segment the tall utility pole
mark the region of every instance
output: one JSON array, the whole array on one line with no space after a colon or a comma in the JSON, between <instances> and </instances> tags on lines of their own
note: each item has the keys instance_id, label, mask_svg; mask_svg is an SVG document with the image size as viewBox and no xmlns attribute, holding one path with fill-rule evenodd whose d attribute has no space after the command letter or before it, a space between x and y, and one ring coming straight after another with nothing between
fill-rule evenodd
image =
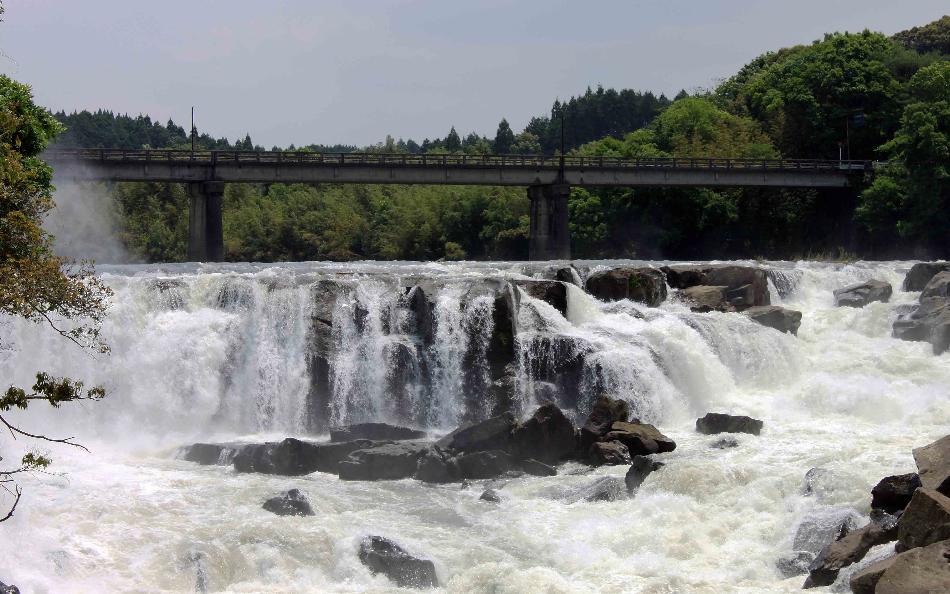
<instances>
[{"instance_id":1,"label":"tall utility pole","mask_svg":"<svg viewBox=\"0 0 950 594\"><path fill-rule=\"evenodd\" d=\"M191 135L191 143L192 147L191 149L193 153L196 151L197 131L195 124L194 115L194 105L191 108L191 124L192 122L190 137Z\"/></svg>"}]
</instances>

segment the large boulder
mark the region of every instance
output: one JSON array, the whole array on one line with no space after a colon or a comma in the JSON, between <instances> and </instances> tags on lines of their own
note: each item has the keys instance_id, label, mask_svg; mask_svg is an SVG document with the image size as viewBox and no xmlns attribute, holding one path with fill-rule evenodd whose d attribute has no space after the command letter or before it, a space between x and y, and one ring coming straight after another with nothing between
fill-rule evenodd
<instances>
[{"instance_id":1,"label":"large boulder","mask_svg":"<svg viewBox=\"0 0 950 594\"><path fill-rule=\"evenodd\" d=\"M426 432L419 430L382 423L359 423L330 430L330 441L335 443L339 442L352 441L358 439L385 440L412 440L426 438Z\"/></svg>"},{"instance_id":2,"label":"large boulder","mask_svg":"<svg viewBox=\"0 0 950 594\"><path fill-rule=\"evenodd\" d=\"M512 435L513 453L518 457L524 459L531 458L549 464L557 463L569 457L574 453L576 446L576 430L570 419L555 405L551 403L545 403L538 408L532 417L513 430Z\"/></svg>"},{"instance_id":3,"label":"large boulder","mask_svg":"<svg viewBox=\"0 0 950 594\"><path fill-rule=\"evenodd\" d=\"M242 447L233 458L234 467L237 472L252 472L290 476L298 476L317 472L338 473L340 462L357 450L373 446L379 443L368 440L358 440L340 443L316 443L303 441L293 438L287 438L282 441L247 445Z\"/></svg>"},{"instance_id":4,"label":"large boulder","mask_svg":"<svg viewBox=\"0 0 950 594\"><path fill-rule=\"evenodd\" d=\"M571 284L582 288L583 282L579 273L573 266L559 268L555 271L554 276L555 279L564 283Z\"/></svg>"},{"instance_id":5,"label":"large boulder","mask_svg":"<svg viewBox=\"0 0 950 594\"><path fill-rule=\"evenodd\" d=\"M590 448L588 455L590 463L595 466L608 465L622 465L631 463L630 453L627 447L623 444L617 441L595 442Z\"/></svg>"},{"instance_id":6,"label":"large boulder","mask_svg":"<svg viewBox=\"0 0 950 594\"><path fill-rule=\"evenodd\" d=\"M950 591L950 541L946 540L902 553L893 558L880 576L874 589L874 594L944 594Z\"/></svg>"},{"instance_id":7,"label":"large boulder","mask_svg":"<svg viewBox=\"0 0 950 594\"><path fill-rule=\"evenodd\" d=\"M179 452L178 456L186 461L193 462L203 465L227 465L231 464L235 456L244 445L238 444L224 444L196 443L191 445L183 447Z\"/></svg>"},{"instance_id":8,"label":"large boulder","mask_svg":"<svg viewBox=\"0 0 950 594\"><path fill-rule=\"evenodd\" d=\"M381 573L385 575L398 586L404 588L433 588L439 585L434 566L431 560L425 560L414 557L391 540L378 536L369 536L361 541L358 554L360 561L374 574Z\"/></svg>"},{"instance_id":9,"label":"large boulder","mask_svg":"<svg viewBox=\"0 0 950 594\"><path fill-rule=\"evenodd\" d=\"M934 276L941 272L950 271L950 262L925 262L912 265L903 282L902 289L909 292L922 291Z\"/></svg>"},{"instance_id":10,"label":"large boulder","mask_svg":"<svg viewBox=\"0 0 950 594\"><path fill-rule=\"evenodd\" d=\"M950 298L950 271L945 271L937 274L930 280L924 288L919 299L934 298L939 298L946 299Z\"/></svg>"},{"instance_id":11,"label":"large boulder","mask_svg":"<svg viewBox=\"0 0 950 594\"><path fill-rule=\"evenodd\" d=\"M511 435L516 426L514 415L506 413L483 421L469 423L459 427L441 439L436 443L440 447L457 452L472 452L492 450L509 450L511 443Z\"/></svg>"},{"instance_id":12,"label":"large boulder","mask_svg":"<svg viewBox=\"0 0 950 594\"><path fill-rule=\"evenodd\" d=\"M625 476L625 483L628 493L634 494L650 474L660 469L665 464L654 460L650 456L637 455L632 458L630 467Z\"/></svg>"},{"instance_id":13,"label":"large boulder","mask_svg":"<svg viewBox=\"0 0 950 594\"><path fill-rule=\"evenodd\" d=\"M487 489L480 495L479 500L488 502L489 503L500 503L501 499L500 495L493 489Z\"/></svg>"},{"instance_id":14,"label":"large boulder","mask_svg":"<svg viewBox=\"0 0 950 594\"><path fill-rule=\"evenodd\" d=\"M689 303L692 311L703 313L715 310L726 311L734 310L728 304L727 295L728 287L723 286L695 285L681 290L680 295L683 299Z\"/></svg>"},{"instance_id":15,"label":"large boulder","mask_svg":"<svg viewBox=\"0 0 950 594\"><path fill-rule=\"evenodd\" d=\"M676 447L676 443L658 430L651 424L621 422L619 421L612 424L609 432L601 438L605 441L616 441L624 444L628 449L631 455L646 455L673 451Z\"/></svg>"},{"instance_id":16,"label":"large boulder","mask_svg":"<svg viewBox=\"0 0 950 594\"><path fill-rule=\"evenodd\" d=\"M386 480L395 480L412 477L416 472L419 460L429 449L430 444L419 442L397 442L354 451L348 458L339 463L339 477L343 480L361 480L365 481Z\"/></svg>"},{"instance_id":17,"label":"large boulder","mask_svg":"<svg viewBox=\"0 0 950 594\"><path fill-rule=\"evenodd\" d=\"M807 552L807 560L801 573L807 573L807 567L827 544L854 530L860 517L856 512L847 508L829 508L818 510L801 521L796 528L793 538L792 548L796 555Z\"/></svg>"},{"instance_id":18,"label":"large boulder","mask_svg":"<svg viewBox=\"0 0 950 594\"><path fill-rule=\"evenodd\" d=\"M941 540L950 539L950 499L937 491L923 487L916 490L910 502L900 518L898 526L898 538L900 549L905 550L925 546Z\"/></svg>"},{"instance_id":19,"label":"large boulder","mask_svg":"<svg viewBox=\"0 0 950 594\"><path fill-rule=\"evenodd\" d=\"M499 477L515 468L515 462L508 453L500 450L481 451L460 455L455 459L462 479L487 479Z\"/></svg>"},{"instance_id":20,"label":"large boulder","mask_svg":"<svg viewBox=\"0 0 950 594\"><path fill-rule=\"evenodd\" d=\"M824 547L809 567L809 575L803 587L808 588L830 585L836 580L839 571L843 568L861 560L873 546L893 541L897 536L897 529L893 522L882 524L871 522L867 526L849 533Z\"/></svg>"},{"instance_id":21,"label":"large boulder","mask_svg":"<svg viewBox=\"0 0 950 594\"><path fill-rule=\"evenodd\" d=\"M420 456L413 478L428 483L448 483L460 480L461 474L456 461L447 451L437 446L433 445Z\"/></svg>"},{"instance_id":22,"label":"large boulder","mask_svg":"<svg viewBox=\"0 0 950 594\"><path fill-rule=\"evenodd\" d=\"M614 422L626 422L629 418L629 405L625 400L602 397L595 401L585 423L580 431L580 449L586 453L590 446L608 432Z\"/></svg>"},{"instance_id":23,"label":"large boulder","mask_svg":"<svg viewBox=\"0 0 950 594\"><path fill-rule=\"evenodd\" d=\"M721 413L708 413L703 417L696 420L696 430L700 433L704 434L733 433L746 433L758 436L763 426L763 421L746 416L732 415Z\"/></svg>"},{"instance_id":24,"label":"large boulder","mask_svg":"<svg viewBox=\"0 0 950 594\"><path fill-rule=\"evenodd\" d=\"M627 498L626 486L622 480L616 477L610 476L604 476L595 481L593 484L576 492L572 496L568 498L568 502L573 503L578 501L595 502L605 502L621 500Z\"/></svg>"},{"instance_id":25,"label":"large boulder","mask_svg":"<svg viewBox=\"0 0 950 594\"><path fill-rule=\"evenodd\" d=\"M674 265L672 266L664 266L659 269L665 274L669 286L675 289L684 289L699 285L707 285L705 271L711 267L696 266L692 265Z\"/></svg>"},{"instance_id":26,"label":"large boulder","mask_svg":"<svg viewBox=\"0 0 950 594\"><path fill-rule=\"evenodd\" d=\"M770 306L756 306L746 309L743 313L754 321L764 326L778 330L781 332L796 335L801 323L802 313L798 311L789 309L779 306Z\"/></svg>"},{"instance_id":27,"label":"large boulder","mask_svg":"<svg viewBox=\"0 0 950 594\"><path fill-rule=\"evenodd\" d=\"M927 488L933 489L950 498L950 434L930 444L913 450L913 455L919 471L919 484Z\"/></svg>"},{"instance_id":28,"label":"large boulder","mask_svg":"<svg viewBox=\"0 0 950 594\"><path fill-rule=\"evenodd\" d=\"M875 594L876 586L886 570L890 568L893 564L897 556L891 556L874 563L853 574L850 578L849 583L853 594Z\"/></svg>"},{"instance_id":29,"label":"large boulder","mask_svg":"<svg viewBox=\"0 0 950 594\"><path fill-rule=\"evenodd\" d=\"M567 289L565 283L555 280L519 280L514 283L530 297L546 302L559 311L565 318L567 314Z\"/></svg>"},{"instance_id":30,"label":"large boulder","mask_svg":"<svg viewBox=\"0 0 950 594\"><path fill-rule=\"evenodd\" d=\"M910 312L899 315L893 326L893 336L902 340L930 342L935 355L941 354L950 348L950 299L935 297L921 298L919 305Z\"/></svg>"},{"instance_id":31,"label":"large boulder","mask_svg":"<svg viewBox=\"0 0 950 594\"><path fill-rule=\"evenodd\" d=\"M557 469L545 463L532 459L525 459L520 462L520 468L527 474L534 476L556 476L558 473Z\"/></svg>"},{"instance_id":32,"label":"large boulder","mask_svg":"<svg viewBox=\"0 0 950 594\"><path fill-rule=\"evenodd\" d=\"M706 272L704 284L728 287L727 300L737 310L742 310L754 306L770 305L770 300L768 288L768 278L765 270L759 268L743 266L726 265L710 267Z\"/></svg>"},{"instance_id":33,"label":"large boulder","mask_svg":"<svg viewBox=\"0 0 950 594\"><path fill-rule=\"evenodd\" d=\"M266 500L262 506L263 509L280 516L313 516L314 513L307 496L297 489L290 489L284 493Z\"/></svg>"},{"instance_id":34,"label":"large boulder","mask_svg":"<svg viewBox=\"0 0 950 594\"><path fill-rule=\"evenodd\" d=\"M921 487L921 481L917 473L889 476L882 479L871 489L872 499L871 505L872 509L879 509L892 514L905 509L917 488Z\"/></svg>"},{"instance_id":35,"label":"large boulder","mask_svg":"<svg viewBox=\"0 0 950 594\"><path fill-rule=\"evenodd\" d=\"M888 282L872 279L863 283L854 284L834 291L835 306L843 306L861 308L872 302L888 302L892 294L893 288Z\"/></svg>"},{"instance_id":36,"label":"large boulder","mask_svg":"<svg viewBox=\"0 0 950 594\"><path fill-rule=\"evenodd\" d=\"M661 270L646 267L640 268L621 267L592 274L587 280L586 285L587 292L599 299L609 301L628 299L642 303L652 307L658 306L666 299L667 293L665 276Z\"/></svg>"}]
</instances>

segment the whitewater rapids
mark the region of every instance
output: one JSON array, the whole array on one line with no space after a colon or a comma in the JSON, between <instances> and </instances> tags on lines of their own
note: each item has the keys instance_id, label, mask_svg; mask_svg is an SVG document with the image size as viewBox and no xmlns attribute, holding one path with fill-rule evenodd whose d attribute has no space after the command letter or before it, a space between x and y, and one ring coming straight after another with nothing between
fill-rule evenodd
<instances>
[{"instance_id":1,"label":"whitewater rapids","mask_svg":"<svg viewBox=\"0 0 950 594\"><path fill-rule=\"evenodd\" d=\"M655 309L628 302L601 304L578 289L569 290L567 315L525 296L518 322L518 411L527 414L549 388L531 377L535 336L557 337L589 348L585 372L579 379L580 408L596 384L625 400L679 444L631 500L565 503L565 495L607 475L622 477L627 467L587 468L568 463L556 477L512 479L499 488L501 505L478 501L486 482L432 486L415 481L347 482L321 472L299 478L235 473L227 466L199 466L176 458L178 446L196 441L273 439L305 434L313 425L307 401L314 388L309 356L313 282L342 278L354 291L335 305L334 321L349 307L362 307L364 324L334 324L333 386L325 386L332 423L375 419L408 422L438 433L452 428L473 405L469 353L478 352L489 333L487 301L464 300L464 287L486 281L521 279L544 273L545 265L518 263L406 263L104 266L98 273L116 291L103 332L113 351L107 358L81 352L46 328L8 319L0 320L0 375L7 384L30 386L38 369L106 386L107 400L11 414L10 418L47 435L75 436L93 452L38 444L55 459L50 473L23 478L24 497L12 520L0 525L0 580L29 593L118 592L399 592L383 575L372 576L356 557L358 542L368 534L389 537L417 556L433 559L443 592L510 593L724 593L799 592L805 576L783 577L775 563L791 554L800 524L819 518L867 515L871 488L882 476L914 471L911 449L945 435L950 427L950 355L933 356L930 345L891 339L891 326L901 306L915 302L918 294L899 291L907 262L837 264L740 262L772 269L771 302L804 312L797 338L757 325L739 314L693 313L674 298ZM400 325L392 288L410 278L438 280L434 314L436 326L428 367L411 371L397 400L388 391L392 346L406 340L392 330ZM694 420L709 411L751 415L765 422L761 436L740 436L737 448L712 449L716 437L696 434ZM896 288L891 301L856 309L833 307L833 289L872 278L886 280ZM278 517L261 510L263 500L292 487L309 494L315 517ZM32 444L2 435L0 449L6 466ZM811 468L826 469L810 495L803 490L804 474ZM585 271L631 262L579 262ZM840 591L854 567L847 569L834 586L816 591ZM881 555L876 548L859 567Z\"/></svg>"}]
</instances>

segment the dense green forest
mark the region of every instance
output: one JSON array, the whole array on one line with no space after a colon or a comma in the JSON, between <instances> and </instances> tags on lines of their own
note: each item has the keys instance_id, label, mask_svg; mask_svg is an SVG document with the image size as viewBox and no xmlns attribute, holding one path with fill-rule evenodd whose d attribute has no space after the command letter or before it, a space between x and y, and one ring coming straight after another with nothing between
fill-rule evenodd
<instances>
[{"instance_id":1,"label":"dense green forest","mask_svg":"<svg viewBox=\"0 0 950 594\"><path fill-rule=\"evenodd\" d=\"M559 148L561 115L565 123L565 146L575 154L623 156L697 156L837 158L841 150L847 157L888 162L863 187L844 190L708 189L573 189L569 202L574 257L765 258L803 258L829 255L871 257L950 257L950 16L890 37L874 32L832 33L810 44L780 49L757 57L713 89L678 94L673 100L647 92L598 88L554 104L549 115L533 118L519 134L502 119L494 136L460 135L453 127L444 138L419 141L390 138L371 147L309 145L286 150L487 153L553 153ZM265 186L232 185L227 188L224 213L226 256L229 260L386 259L521 259L527 257L528 203L523 188L300 185ZM115 197L117 229L134 258L150 261L184 260L188 198L181 186L157 184L117 184L107 189ZM102 111L55 115L67 128L58 146L125 147L191 147L183 127ZM249 136L233 142L203 134L197 139L202 149L258 149Z\"/></svg>"}]
</instances>

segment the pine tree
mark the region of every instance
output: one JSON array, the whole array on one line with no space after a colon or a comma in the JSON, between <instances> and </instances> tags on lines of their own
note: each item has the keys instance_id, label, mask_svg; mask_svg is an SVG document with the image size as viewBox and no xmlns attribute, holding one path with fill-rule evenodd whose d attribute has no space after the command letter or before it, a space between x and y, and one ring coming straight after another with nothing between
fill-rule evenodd
<instances>
[{"instance_id":1,"label":"pine tree","mask_svg":"<svg viewBox=\"0 0 950 594\"><path fill-rule=\"evenodd\" d=\"M494 142L493 149L496 154L507 154L511 152L511 148L515 140L515 136L506 119L503 118L499 123Z\"/></svg>"},{"instance_id":2,"label":"pine tree","mask_svg":"<svg viewBox=\"0 0 950 594\"><path fill-rule=\"evenodd\" d=\"M453 125L448 135L445 139L444 144L445 149L450 152L455 152L461 150L461 140Z\"/></svg>"}]
</instances>

